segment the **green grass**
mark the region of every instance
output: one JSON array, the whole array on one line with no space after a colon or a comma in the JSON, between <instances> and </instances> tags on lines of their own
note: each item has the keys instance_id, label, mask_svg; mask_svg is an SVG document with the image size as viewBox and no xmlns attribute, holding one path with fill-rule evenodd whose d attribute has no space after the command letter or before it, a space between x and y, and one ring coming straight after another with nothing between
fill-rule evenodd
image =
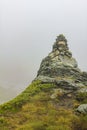
<instances>
[{"instance_id":1,"label":"green grass","mask_svg":"<svg viewBox=\"0 0 87 130\"><path fill-rule=\"evenodd\" d=\"M30 99L33 95L37 94L42 91L48 91L50 89L55 87L55 85L53 84L41 84L41 82L39 81L35 81L37 82L33 82L28 88L25 88L27 89L18 96L12 100L0 106L0 113L4 113L10 110L10 111L15 112L20 110L23 104L27 104L26 103L31 100Z\"/></svg>"},{"instance_id":2,"label":"green grass","mask_svg":"<svg viewBox=\"0 0 87 130\"><path fill-rule=\"evenodd\" d=\"M76 100L80 103L87 103L87 92L82 93L84 92L79 92L76 96Z\"/></svg>"},{"instance_id":3,"label":"green grass","mask_svg":"<svg viewBox=\"0 0 87 130\"><path fill-rule=\"evenodd\" d=\"M28 87L27 87L25 91L24 91L18 96L14 99L0 106L0 130L86 130L87 126L87 116L85 115L76 115L73 109L74 108L69 108L65 106L59 106L59 104L62 100L62 96L64 95L61 95L61 98L57 99L60 95L59 90L56 99L52 99L51 96L54 92L54 89L58 87L53 84L47 83L49 84L42 83L39 81L35 81ZM76 97L75 102L81 103L82 102L86 99L86 94L82 96L83 95L79 94ZM79 98L83 98L79 101L78 100Z\"/></svg>"}]
</instances>

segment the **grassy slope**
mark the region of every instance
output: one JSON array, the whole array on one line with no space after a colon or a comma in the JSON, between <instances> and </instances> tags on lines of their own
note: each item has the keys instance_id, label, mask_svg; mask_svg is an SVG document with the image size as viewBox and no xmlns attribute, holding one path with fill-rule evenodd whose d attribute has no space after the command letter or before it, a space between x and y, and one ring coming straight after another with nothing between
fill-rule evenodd
<instances>
[{"instance_id":1,"label":"grassy slope","mask_svg":"<svg viewBox=\"0 0 87 130\"><path fill-rule=\"evenodd\" d=\"M73 110L74 106L75 106L81 102L83 101L78 102L78 101L74 99L70 99L70 100L63 95L59 92L57 93L57 97L54 99L51 98L51 96L54 90L57 86L56 86L53 84L43 84L39 81L35 81L23 92L17 97L11 101L0 106L0 130L87 130L87 116L82 116L84 115L79 116L75 115L75 113ZM66 100L66 102L64 106L60 105L63 99L64 96L64 100L63 104ZM72 107L69 107L69 106L68 102L70 102L71 100ZM79 97L83 95L78 95L78 98L81 98ZM68 105L66 105L67 103ZM85 97L84 98L85 100Z\"/></svg>"}]
</instances>

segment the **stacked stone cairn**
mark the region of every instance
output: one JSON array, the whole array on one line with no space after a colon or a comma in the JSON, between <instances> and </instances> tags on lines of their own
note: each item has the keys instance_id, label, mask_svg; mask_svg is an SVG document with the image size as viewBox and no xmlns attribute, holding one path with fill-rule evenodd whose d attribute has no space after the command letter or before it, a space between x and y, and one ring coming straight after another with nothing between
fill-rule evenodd
<instances>
[{"instance_id":1,"label":"stacked stone cairn","mask_svg":"<svg viewBox=\"0 0 87 130\"><path fill-rule=\"evenodd\" d=\"M55 84L57 88L55 90L56 92L60 90L62 92L66 94L70 93L72 93L68 95L75 95L79 93L86 93L87 91L87 74L86 72L82 72L78 67L77 61L72 57L72 53L70 52L68 47L67 40L63 34L59 34L61 35L57 36L55 43L53 45L52 52L48 54L48 56L42 60L40 67L39 71L38 69L37 78L36 76L35 80L39 80L43 83L51 83ZM77 111L83 113L87 112L87 104L81 104L77 109ZM51 96L52 98L54 97L55 99L55 96Z\"/></svg>"}]
</instances>

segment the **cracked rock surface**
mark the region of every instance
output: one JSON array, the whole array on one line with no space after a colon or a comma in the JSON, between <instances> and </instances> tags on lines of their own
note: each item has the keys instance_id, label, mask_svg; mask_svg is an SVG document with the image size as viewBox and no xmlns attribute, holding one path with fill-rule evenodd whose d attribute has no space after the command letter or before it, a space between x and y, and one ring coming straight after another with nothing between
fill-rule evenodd
<instances>
[{"instance_id":1,"label":"cracked rock surface","mask_svg":"<svg viewBox=\"0 0 87 130\"><path fill-rule=\"evenodd\" d=\"M67 45L67 40L64 35L60 34L57 38L54 44L53 43L52 52L49 53L47 57L45 57L42 61L36 77L35 80L37 80L37 79L42 81L43 82L47 83L51 82L52 84L52 82L59 85L61 84L61 87L65 89L69 89L74 90L82 88L87 85L87 73L85 72L81 72L81 71L78 67L78 65L76 59L72 57L72 53L69 50L68 43Z\"/></svg>"}]
</instances>

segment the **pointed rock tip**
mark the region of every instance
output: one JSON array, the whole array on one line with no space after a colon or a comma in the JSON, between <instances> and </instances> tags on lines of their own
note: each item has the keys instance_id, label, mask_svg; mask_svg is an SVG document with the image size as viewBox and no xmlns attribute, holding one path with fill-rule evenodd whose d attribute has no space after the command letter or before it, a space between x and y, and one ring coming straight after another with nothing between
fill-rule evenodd
<instances>
[{"instance_id":1,"label":"pointed rock tip","mask_svg":"<svg viewBox=\"0 0 87 130\"><path fill-rule=\"evenodd\" d=\"M56 39L57 42L62 41L63 41L67 43L67 40L63 34L59 34Z\"/></svg>"}]
</instances>

